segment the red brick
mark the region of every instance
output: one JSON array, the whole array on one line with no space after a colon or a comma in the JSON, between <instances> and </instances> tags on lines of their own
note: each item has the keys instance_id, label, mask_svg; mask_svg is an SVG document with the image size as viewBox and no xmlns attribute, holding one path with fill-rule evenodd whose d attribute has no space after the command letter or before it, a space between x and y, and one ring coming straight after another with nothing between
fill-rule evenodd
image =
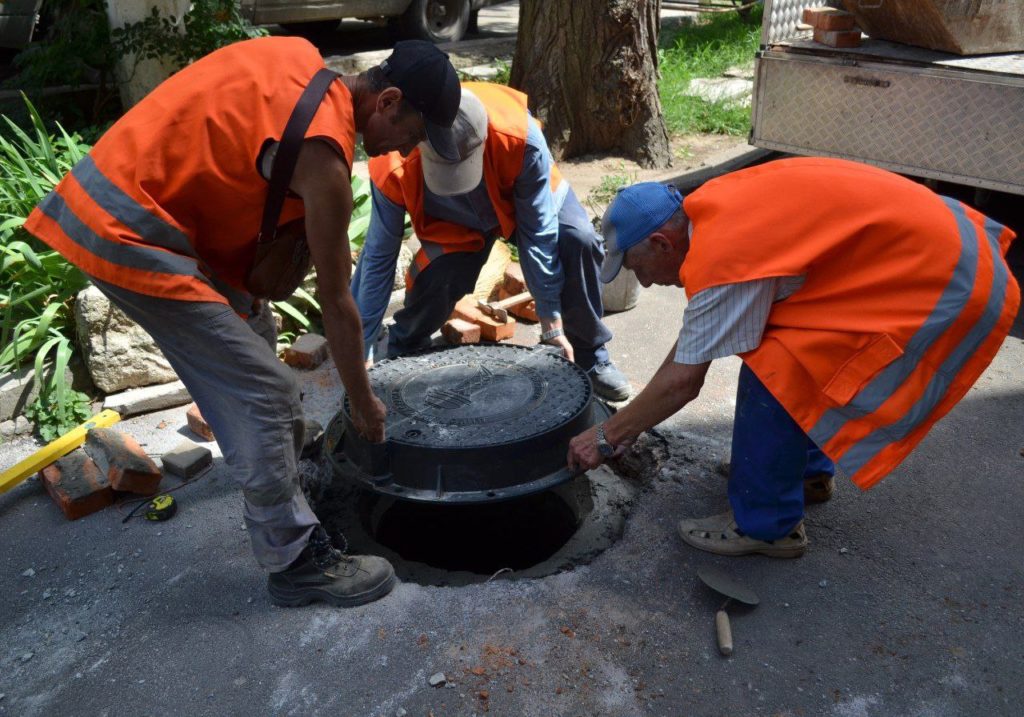
<instances>
[{"instance_id":1,"label":"red brick","mask_svg":"<svg viewBox=\"0 0 1024 717\"><path fill-rule=\"evenodd\" d=\"M836 48L852 48L861 46L861 34L859 30L845 31L828 31L815 29L813 37L816 42Z\"/></svg>"},{"instance_id":2,"label":"red brick","mask_svg":"<svg viewBox=\"0 0 1024 717\"><path fill-rule=\"evenodd\" d=\"M503 323L483 314L475 305L476 299L471 296L462 298L457 304L451 318L458 318L478 325L481 330L481 339L488 341L498 341L510 338L515 334L516 320L510 317Z\"/></svg>"},{"instance_id":3,"label":"red brick","mask_svg":"<svg viewBox=\"0 0 1024 717\"><path fill-rule=\"evenodd\" d=\"M195 434L206 441L214 441L215 437L212 430L203 417L197 405L193 402L188 408L186 416L189 429Z\"/></svg>"},{"instance_id":4,"label":"red brick","mask_svg":"<svg viewBox=\"0 0 1024 717\"><path fill-rule=\"evenodd\" d=\"M808 7L803 10L802 18L803 22L817 29L828 31L848 31L854 29L856 20L853 14L832 7Z\"/></svg>"},{"instance_id":5,"label":"red brick","mask_svg":"<svg viewBox=\"0 0 1024 717\"><path fill-rule=\"evenodd\" d=\"M528 291L525 281L521 265L517 262L510 262L505 269L504 276L501 288L507 293L508 297Z\"/></svg>"},{"instance_id":6,"label":"red brick","mask_svg":"<svg viewBox=\"0 0 1024 717\"><path fill-rule=\"evenodd\" d=\"M113 489L106 477L102 474L94 461L81 449L77 449L41 470L40 479L48 493L69 520L76 520L113 504L114 499Z\"/></svg>"},{"instance_id":7,"label":"red brick","mask_svg":"<svg viewBox=\"0 0 1024 717\"><path fill-rule=\"evenodd\" d=\"M481 327L471 322L456 318L457 319L450 319L442 328L441 333L447 342L454 345L471 344L479 343L481 336Z\"/></svg>"},{"instance_id":8,"label":"red brick","mask_svg":"<svg viewBox=\"0 0 1024 717\"><path fill-rule=\"evenodd\" d=\"M101 474L105 474L114 490L123 491L144 495L152 495L157 491L162 475L160 470L144 451L135 439L111 428L94 428L88 432L85 444L85 450L99 468Z\"/></svg>"},{"instance_id":9,"label":"red brick","mask_svg":"<svg viewBox=\"0 0 1024 717\"><path fill-rule=\"evenodd\" d=\"M325 361L329 353L329 346L325 337L315 334L303 334L291 346L285 349L283 356L284 362L295 368L310 369L315 368Z\"/></svg>"}]
</instances>

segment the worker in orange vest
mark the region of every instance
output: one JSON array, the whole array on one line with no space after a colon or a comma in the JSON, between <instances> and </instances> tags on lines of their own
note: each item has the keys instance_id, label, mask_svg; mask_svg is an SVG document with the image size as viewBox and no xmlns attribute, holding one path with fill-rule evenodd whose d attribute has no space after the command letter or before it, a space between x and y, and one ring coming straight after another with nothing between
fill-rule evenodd
<instances>
[{"instance_id":1,"label":"worker in orange vest","mask_svg":"<svg viewBox=\"0 0 1024 717\"><path fill-rule=\"evenodd\" d=\"M625 400L630 394L629 382L611 361L606 344L613 336L602 320L603 310L599 272L603 251L589 218L552 160L539 124L530 116L525 95L511 88L488 83L464 83L461 106L454 128L461 159L452 163L424 144L405 158L396 152L369 160L373 213L352 285L361 312L367 349L375 343L388 303L404 228L404 218L407 211L421 246L407 275L405 302L388 334L388 358L426 348L452 312L457 301L472 290L497 236L516 241L525 281L535 301L543 341L559 348L589 374L596 394L610 400Z\"/></svg>"},{"instance_id":2,"label":"worker in orange vest","mask_svg":"<svg viewBox=\"0 0 1024 717\"><path fill-rule=\"evenodd\" d=\"M678 340L642 394L610 419L570 440L569 466L588 469L623 451L641 432L668 418L698 396L711 360L734 354L741 358L728 491L731 510L709 518L682 520L677 527L684 542L723 555L761 554L786 558L802 555L808 542L803 525L804 502L830 497L836 463L865 491L897 467L934 424L962 398L992 360L1009 331L1019 306L1020 292L1004 258L1015 233L958 201L937 195L913 181L873 167L836 159L796 158L772 162L712 180L683 199L673 187L644 182L621 191L605 214L603 228L609 252L601 271L606 282L624 266L635 271L641 283L684 286L688 302Z\"/></svg>"},{"instance_id":3,"label":"worker in orange vest","mask_svg":"<svg viewBox=\"0 0 1024 717\"><path fill-rule=\"evenodd\" d=\"M451 132L461 92L453 66L430 42L399 43L385 63L357 76L323 76L324 61L315 47L303 39L272 37L236 43L208 55L169 78L123 116L29 216L25 228L85 272L108 299L151 334L206 418L244 494L244 516L258 563L269 572L268 590L277 605L300 605L319 600L346 607L378 598L390 591L395 581L393 567L381 557L344 555L336 549L304 497L297 474L306 426L296 377L276 356L276 331L268 302L248 294L246 278L253 261L273 159L292 111L313 75L326 77L328 89L303 137L279 225L304 217L308 245L315 268L327 337L358 430L371 440L383 441L386 410L371 390L363 361L360 319L349 289L351 262L347 232L353 204L350 180L357 131L368 154L408 153L425 139L440 153L455 158Z\"/></svg>"}]
</instances>

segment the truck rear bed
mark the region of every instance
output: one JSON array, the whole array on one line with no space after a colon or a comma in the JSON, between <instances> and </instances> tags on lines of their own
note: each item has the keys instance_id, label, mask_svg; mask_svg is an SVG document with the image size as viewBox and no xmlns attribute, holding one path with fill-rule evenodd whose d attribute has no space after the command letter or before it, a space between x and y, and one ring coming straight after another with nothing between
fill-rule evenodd
<instances>
[{"instance_id":1,"label":"truck rear bed","mask_svg":"<svg viewBox=\"0 0 1024 717\"><path fill-rule=\"evenodd\" d=\"M761 50L758 55L754 94L752 141L755 146L798 154L839 157L863 161L906 174L955 182L980 188L1024 194L1024 53L963 57L868 38L861 48L837 50L812 42L808 34L795 30L805 0L767 0Z\"/></svg>"}]
</instances>

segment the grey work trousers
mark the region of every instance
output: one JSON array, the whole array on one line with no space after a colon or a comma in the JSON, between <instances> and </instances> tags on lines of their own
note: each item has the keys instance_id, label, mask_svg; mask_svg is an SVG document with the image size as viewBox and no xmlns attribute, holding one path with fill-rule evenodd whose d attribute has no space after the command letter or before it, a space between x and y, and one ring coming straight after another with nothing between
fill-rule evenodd
<instances>
[{"instance_id":1,"label":"grey work trousers","mask_svg":"<svg viewBox=\"0 0 1024 717\"><path fill-rule=\"evenodd\" d=\"M210 427L244 495L244 516L257 562L270 573L284 570L299 556L318 521L299 485L297 462L305 436L298 383L291 369L276 356L276 330L269 306L264 301L261 311L244 320L229 307L220 303L171 300L149 296L92 279L95 285L119 308L151 335L189 391Z\"/></svg>"}]
</instances>

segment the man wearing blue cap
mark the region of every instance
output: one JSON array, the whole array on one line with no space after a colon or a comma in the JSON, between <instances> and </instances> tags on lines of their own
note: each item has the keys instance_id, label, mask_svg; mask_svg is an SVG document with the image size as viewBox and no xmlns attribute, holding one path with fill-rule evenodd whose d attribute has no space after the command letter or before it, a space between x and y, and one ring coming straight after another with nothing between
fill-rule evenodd
<instances>
[{"instance_id":1,"label":"man wearing blue cap","mask_svg":"<svg viewBox=\"0 0 1024 717\"><path fill-rule=\"evenodd\" d=\"M962 398L992 360L1013 323L1019 303L1019 290L1004 260L1014 233L956 200L938 196L915 182L867 165L833 159L801 158L776 161L730 174L707 183L683 199L675 188L651 182L621 190L603 219L607 253L600 279L610 281L623 265L636 272L641 284L684 286L688 299L678 340L644 391L617 415L571 440L567 459L571 468L589 469L622 452L639 434L675 414L699 394L711 360L735 354L741 357L728 491L731 510L708 518L682 520L677 527L684 542L721 555L761 554L787 558L802 556L808 542L803 523L804 504L829 499L837 463L859 488L869 489L899 465L934 424Z\"/></svg>"}]
</instances>

